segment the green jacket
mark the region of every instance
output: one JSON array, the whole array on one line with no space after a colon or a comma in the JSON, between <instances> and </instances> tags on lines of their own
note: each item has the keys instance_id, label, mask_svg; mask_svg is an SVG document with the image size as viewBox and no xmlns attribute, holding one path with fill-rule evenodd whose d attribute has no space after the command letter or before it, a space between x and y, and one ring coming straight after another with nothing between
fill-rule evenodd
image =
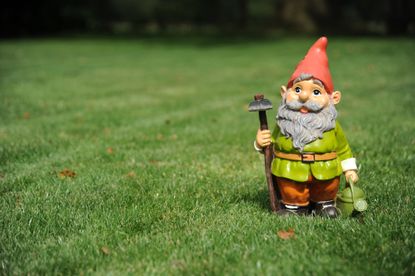
<instances>
[{"instance_id":1,"label":"green jacket","mask_svg":"<svg viewBox=\"0 0 415 276\"><path fill-rule=\"evenodd\" d=\"M349 145L341 127L337 121L335 128L329 131L323 132L323 139L318 139L308 144L304 148L304 152L321 153L327 153L335 151L337 154L337 158L329 161L316 161L312 163L304 163L300 161L293 161L275 157L271 166L271 171L275 176L287 178L299 182L306 182L311 172L316 179L323 180L331 179L342 174L342 170L340 162L353 156ZM286 138L280 131L280 130L277 124L271 138L273 144L274 150L287 153L299 153L299 151L293 147L293 144L291 138Z\"/></svg>"}]
</instances>

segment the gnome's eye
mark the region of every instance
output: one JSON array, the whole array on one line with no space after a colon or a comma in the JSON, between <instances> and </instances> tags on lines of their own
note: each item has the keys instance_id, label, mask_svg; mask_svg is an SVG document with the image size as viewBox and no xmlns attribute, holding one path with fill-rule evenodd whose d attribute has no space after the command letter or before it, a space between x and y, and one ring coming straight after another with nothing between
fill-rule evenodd
<instances>
[{"instance_id":1,"label":"gnome's eye","mask_svg":"<svg viewBox=\"0 0 415 276\"><path fill-rule=\"evenodd\" d=\"M297 88L296 86L295 91L297 94L301 92L301 90L298 86Z\"/></svg>"},{"instance_id":2,"label":"gnome's eye","mask_svg":"<svg viewBox=\"0 0 415 276\"><path fill-rule=\"evenodd\" d=\"M313 93L316 97L317 96L321 95L321 92L318 90L314 90Z\"/></svg>"}]
</instances>

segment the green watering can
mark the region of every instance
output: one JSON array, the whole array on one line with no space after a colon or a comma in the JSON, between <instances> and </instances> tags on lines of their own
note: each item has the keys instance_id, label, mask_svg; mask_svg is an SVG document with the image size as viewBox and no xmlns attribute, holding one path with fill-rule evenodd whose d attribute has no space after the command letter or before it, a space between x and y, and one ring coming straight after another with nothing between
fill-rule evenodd
<instances>
[{"instance_id":1,"label":"green watering can","mask_svg":"<svg viewBox=\"0 0 415 276\"><path fill-rule=\"evenodd\" d=\"M365 199L365 193L359 187L355 187L353 182L349 180L349 187L345 188L342 192L337 194L336 204L337 208L341 211L341 216L350 216L361 213L367 209L368 205Z\"/></svg>"}]
</instances>

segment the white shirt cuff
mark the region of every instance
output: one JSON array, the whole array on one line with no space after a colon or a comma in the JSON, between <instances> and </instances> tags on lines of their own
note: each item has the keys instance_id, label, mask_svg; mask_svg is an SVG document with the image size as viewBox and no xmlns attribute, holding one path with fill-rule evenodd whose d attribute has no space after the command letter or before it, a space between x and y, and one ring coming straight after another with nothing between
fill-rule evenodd
<instances>
[{"instance_id":1,"label":"white shirt cuff","mask_svg":"<svg viewBox=\"0 0 415 276\"><path fill-rule=\"evenodd\" d=\"M254 141L254 147L257 152L263 153L263 149L260 147L258 147L256 141Z\"/></svg>"},{"instance_id":2,"label":"white shirt cuff","mask_svg":"<svg viewBox=\"0 0 415 276\"><path fill-rule=\"evenodd\" d=\"M343 172L351 170L357 170L356 159L354 158L348 158L350 159L346 159L342 161L341 160L341 165Z\"/></svg>"}]
</instances>

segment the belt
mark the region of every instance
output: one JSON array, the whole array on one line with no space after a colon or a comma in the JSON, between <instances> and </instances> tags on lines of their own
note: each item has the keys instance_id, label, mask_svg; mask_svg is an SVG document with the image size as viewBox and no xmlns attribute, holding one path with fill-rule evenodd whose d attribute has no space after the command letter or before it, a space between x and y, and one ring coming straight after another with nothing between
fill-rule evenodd
<instances>
[{"instance_id":1,"label":"belt","mask_svg":"<svg viewBox=\"0 0 415 276\"><path fill-rule=\"evenodd\" d=\"M286 153L282 152L274 151L274 155L279 158L295 161L301 161L304 163L311 163L317 161L326 161L335 159L337 156L336 152L324 153L325 154L311 153Z\"/></svg>"}]
</instances>

